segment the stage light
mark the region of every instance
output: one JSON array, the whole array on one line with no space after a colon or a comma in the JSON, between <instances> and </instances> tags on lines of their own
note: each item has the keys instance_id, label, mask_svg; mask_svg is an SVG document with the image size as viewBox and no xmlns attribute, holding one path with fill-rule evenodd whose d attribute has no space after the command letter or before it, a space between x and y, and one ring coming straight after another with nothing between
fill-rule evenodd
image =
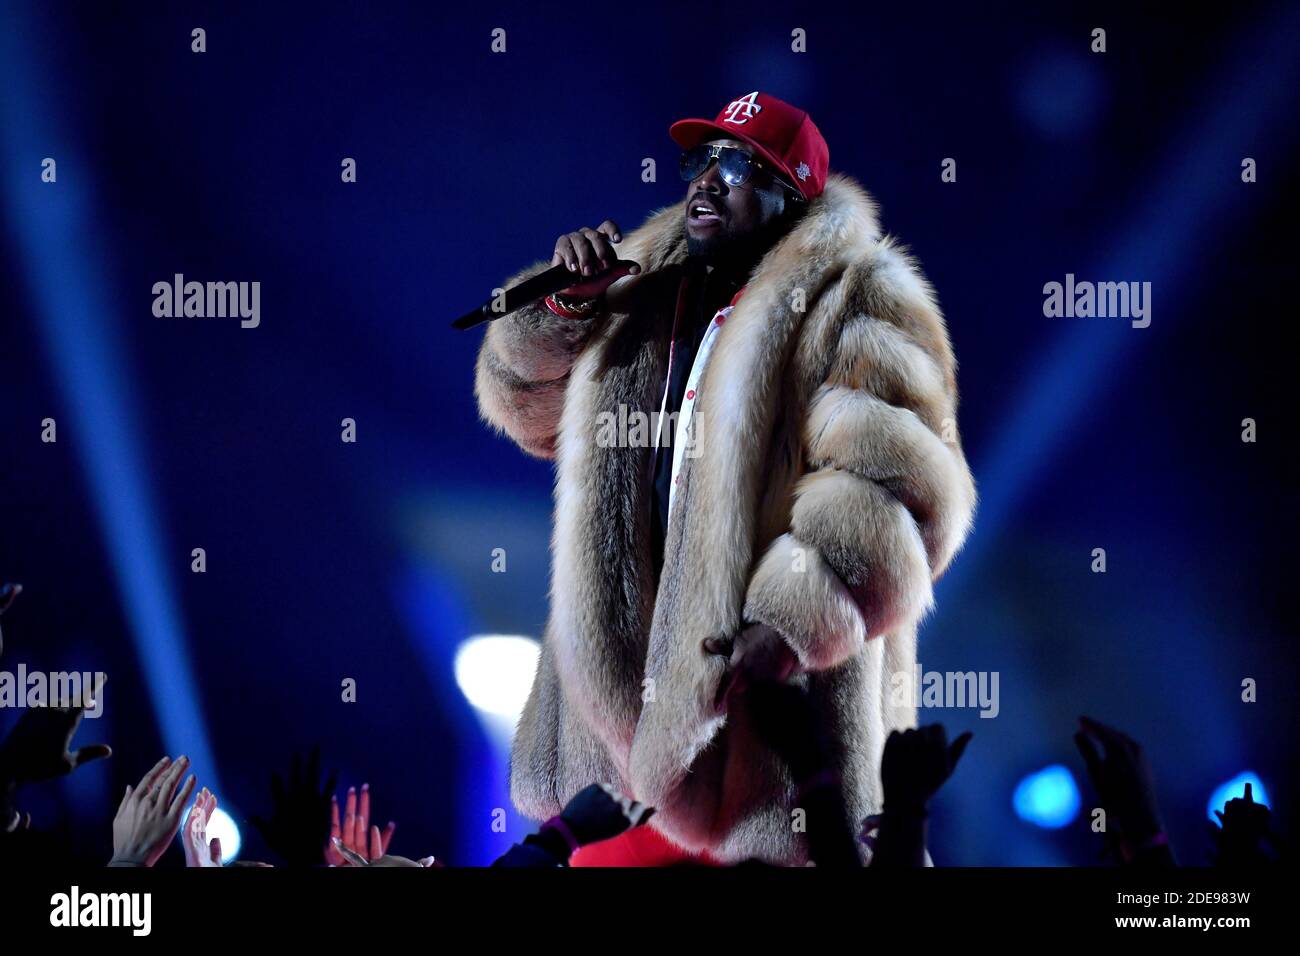
<instances>
[{"instance_id":1,"label":"stage light","mask_svg":"<svg viewBox=\"0 0 1300 956\"><path fill-rule=\"evenodd\" d=\"M1207 817L1215 824L1220 823L1214 811L1223 811L1227 802L1234 798L1243 798L1246 784L1250 784L1252 788L1252 799L1254 803L1268 805L1269 801L1265 788L1257 775L1249 771L1245 771L1215 789L1207 804Z\"/></svg>"},{"instance_id":2,"label":"stage light","mask_svg":"<svg viewBox=\"0 0 1300 956\"><path fill-rule=\"evenodd\" d=\"M1055 829L1065 826L1077 815L1081 803L1078 788L1070 771L1062 765L1052 765L1024 778L1017 787L1013 796L1013 803L1016 813L1021 819L1044 828Z\"/></svg>"},{"instance_id":3,"label":"stage light","mask_svg":"<svg viewBox=\"0 0 1300 956\"><path fill-rule=\"evenodd\" d=\"M508 707L508 701L495 702L502 689L492 685L505 677L493 674L496 665L491 644L480 646L469 635L482 635L490 626L479 621L467 604L465 586L451 577L435 561L415 560L401 569L392 581L394 605L399 609L413 647L425 670L431 694L439 701L441 717L437 739L431 742L435 758L450 763L462 798L451 803L453 838L447 853L466 865L486 866L502 854L510 838L483 825L482 806L504 807L511 833L533 826L515 814L509 797L508 764L515 719L481 710L479 705ZM517 645L509 639L502 658L535 657L537 649ZM485 700L478 691L486 683L488 692ZM490 606L494 614L500 610L500 601ZM517 690L517 699L522 700L526 690ZM464 540L454 533L445 540Z\"/></svg>"},{"instance_id":4,"label":"stage light","mask_svg":"<svg viewBox=\"0 0 1300 956\"><path fill-rule=\"evenodd\" d=\"M233 818L227 811L219 807L213 810L205 829L205 834L209 842L214 839L220 840L223 865L230 863L238 857L242 842L240 831ZM193 811L192 804L179 831L178 839L184 840L189 817Z\"/></svg>"},{"instance_id":5,"label":"stage light","mask_svg":"<svg viewBox=\"0 0 1300 956\"><path fill-rule=\"evenodd\" d=\"M480 635L468 639L459 646L455 655L454 672L458 686L473 707L490 715L517 720L526 701L537 666L540 650L539 643L527 637L503 635Z\"/></svg>"},{"instance_id":6,"label":"stage light","mask_svg":"<svg viewBox=\"0 0 1300 956\"><path fill-rule=\"evenodd\" d=\"M242 841L239 829L233 818L224 810L218 807L213 812L206 829L208 839L220 838L223 864L231 862L237 858L240 850Z\"/></svg>"}]
</instances>

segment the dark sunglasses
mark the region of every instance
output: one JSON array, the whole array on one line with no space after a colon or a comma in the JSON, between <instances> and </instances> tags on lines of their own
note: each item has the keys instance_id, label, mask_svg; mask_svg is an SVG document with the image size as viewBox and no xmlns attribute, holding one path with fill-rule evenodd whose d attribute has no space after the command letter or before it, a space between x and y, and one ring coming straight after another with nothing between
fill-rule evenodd
<instances>
[{"instance_id":1,"label":"dark sunglasses","mask_svg":"<svg viewBox=\"0 0 1300 956\"><path fill-rule=\"evenodd\" d=\"M702 144L682 152L679 169L683 181L691 182L704 174L716 158L721 176L728 185L738 187L750 180L756 170L766 170L775 182L790 192L797 199L803 198L797 189L773 172L768 165L740 148L731 146Z\"/></svg>"}]
</instances>

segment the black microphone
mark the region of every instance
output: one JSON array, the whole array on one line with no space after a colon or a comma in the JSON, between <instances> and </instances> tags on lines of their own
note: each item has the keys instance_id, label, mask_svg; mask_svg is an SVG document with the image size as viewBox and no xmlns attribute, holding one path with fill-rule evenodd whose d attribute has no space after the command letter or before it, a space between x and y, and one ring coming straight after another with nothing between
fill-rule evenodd
<instances>
[{"instance_id":1,"label":"black microphone","mask_svg":"<svg viewBox=\"0 0 1300 956\"><path fill-rule=\"evenodd\" d=\"M582 276L571 271L563 263L538 274L503 292L500 303L495 296L453 322L452 327L458 329L468 329L483 322L495 320L537 300L573 285L592 281L610 270L590 276ZM613 268L625 266L627 262L619 261Z\"/></svg>"}]
</instances>

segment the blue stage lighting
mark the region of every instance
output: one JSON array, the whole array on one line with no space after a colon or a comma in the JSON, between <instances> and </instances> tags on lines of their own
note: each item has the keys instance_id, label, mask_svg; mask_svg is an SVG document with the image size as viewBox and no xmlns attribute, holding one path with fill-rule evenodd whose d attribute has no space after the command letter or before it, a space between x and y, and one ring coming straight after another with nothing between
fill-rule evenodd
<instances>
[{"instance_id":1,"label":"blue stage lighting","mask_svg":"<svg viewBox=\"0 0 1300 956\"><path fill-rule=\"evenodd\" d=\"M138 411L141 407L126 354L127 336L139 334L136 325L126 334L122 318L129 292L112 282L115 234L106 231L90 170L97 168L93 157L78 154L79 138L59 126L60 111L40 108L47 96L43 84L49 68L32 45L20 41L35 28L17 12L0 35L0 62L10 67L11 86L0 99L0 163L12 170L45 153L47 143L68 143L60 154L62 166L83 172L48 184L33 176L6 176L0 186L0 205L13 230L14 245L21 255L13 267L29 281L35 308L28 320L40 329L66 408L58 433L78 457L91 496L166 753L189 756L202 785L220 791L173 576L187 561L165 534L151 480L151 456ZM105 690L111 707L114 683Z\"/></svg>"},{"instance_id":2,"label":"blue stage lighting","mask_svg":"<svg viewBox=\"0 0 1300 956\"><path fill-rule=\"evenodd\" d=\"M1021 113L1040 133L1053 138L1079 137L1094 128L1101 116L1105 93L1101 78L1106 73L1095 64L1098 58L1077 48L1042 50L1027 67L1018 94Z\"/></svg>"},{"instance_id":3,"label":"blue stage lighting","mask_svg":"<svg viewBox=\"0 0 1300 956\"><path fill-rule=\"evenodd\" d=\"M1078 788L1070 771L1062 765L1052 765L1028 776L1017 786L1013 798L1014 809L1020 818L1041 827L1052 829L1063 827L1073 820L1078 813L1081 803Z\"/></svg>"},{"instance_id":4,"label":"blue stage lighting","mask_svg":"<svg viewBox=\"0 0 1300 956\"><path fill-rule=\"evenodd\" d=\"M1091 320L1057 323L1061 331L1007 402L1008 415L971 468L980 476L981 500L974 532L941 584L949 602L970 582L1041 473L1107 383L1115 381L1122 363L1141 353L1134 345L1175 323L1184 297L1194 295L1206 260L1220 251L1216 241L1246 205L1233 199L1236 191L1216 188L1222 176L1222 157L1242 142L1259 142L1259 149L1271 148L1273 137L1286 128L1296 81L1296 60L1290 47L1300 23L1300 10L1291 10L1286 17L1273 22L1262 20L1245 40L1234 44L1222 71L1207 79L1204 100L1188 112L1192 119L1161 160L1153 163L1127 221L1108 231L1109 247L1080 269L1080 273L1120 277L1139 275L1163 291L1161 325L1128 334L1097 334L1098 325ZM1260 64L1283 64L1263 82L1256 79Z\"/></svg>"}]
</instances>

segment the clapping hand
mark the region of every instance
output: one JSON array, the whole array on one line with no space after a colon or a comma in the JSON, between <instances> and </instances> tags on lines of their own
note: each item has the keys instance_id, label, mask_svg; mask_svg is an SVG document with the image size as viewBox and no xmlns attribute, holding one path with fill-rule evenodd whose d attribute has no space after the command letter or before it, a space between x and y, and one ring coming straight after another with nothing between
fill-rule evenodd
<instances>
[{"instance_id":1,"label":"clapping hand","mask_svg":"<svg viewBox=\"0 0 1300 956\"><path fill-rule=\"evenodd\" d=\"M222 852L219 838L214 838L209 842L206 835L206 828L217 805L217 797L205 787L200 790L185 821L182 834L182 846L187 867L222 867Z\"/></svg>"},{"instance_id":2,"label":"clapping hand","mask_svg":"<svg viewBox=\"0 0 1300 956\"><path fill-rule=\"evenodd\" d=\"M114 852L109 866L154 866L180 828L183 813L196 782L192 773L178 789L181 776L189 766L189 759L183 756L174 762L165 756L146 774L137 787L128 786L113 823L113 840Z\"/></svg>"}]
</instances>

